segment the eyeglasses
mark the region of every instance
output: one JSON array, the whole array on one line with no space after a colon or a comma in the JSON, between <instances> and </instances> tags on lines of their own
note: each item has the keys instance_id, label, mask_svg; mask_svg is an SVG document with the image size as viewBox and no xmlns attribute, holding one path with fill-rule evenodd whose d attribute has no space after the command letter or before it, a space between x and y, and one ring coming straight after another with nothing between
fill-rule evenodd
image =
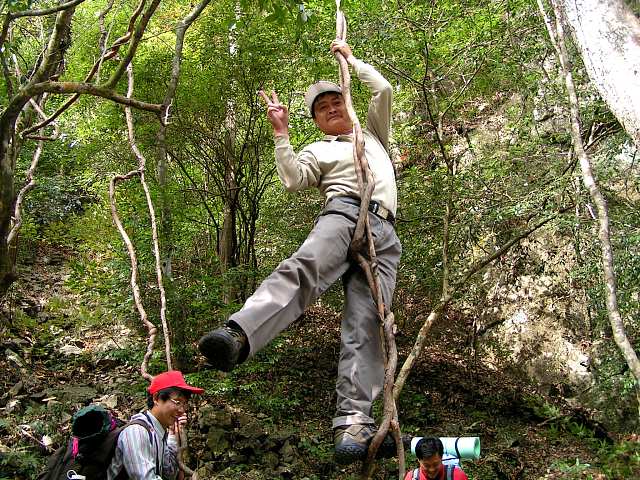
<instances>
[{"instance_id":1,"label":"eyeglasses","mask_svg":"<svg viewBox=\"0 0 640 480\"><path fill-rule=\"evenodd\" d=\"M173 402L176 407L181 408L186 411L188 407L188 405L187 401L183 401L177 400L173 398L169 398L170 401Z\"/></svg>"}]
</instances>

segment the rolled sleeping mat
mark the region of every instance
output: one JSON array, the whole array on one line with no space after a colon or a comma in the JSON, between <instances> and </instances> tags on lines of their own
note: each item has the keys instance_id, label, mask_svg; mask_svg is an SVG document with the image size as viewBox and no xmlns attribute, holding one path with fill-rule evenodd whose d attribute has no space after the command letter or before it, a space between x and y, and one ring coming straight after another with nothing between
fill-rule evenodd
<instances>
[{"instance_id":1,"label":"rolled sleeping mat","mask_svg":"<svg viewBox=\"0 0 640 480\"><path fill-rule=\"evenodd\" d=\"M451 455L461 459L477 460L480 456L480 441L479 437L439 437L443 444L445 455ZM411 453L415 455L415 449L417 444L423 437L413 437L411 441Z\"/></svg>"}]
</instances>

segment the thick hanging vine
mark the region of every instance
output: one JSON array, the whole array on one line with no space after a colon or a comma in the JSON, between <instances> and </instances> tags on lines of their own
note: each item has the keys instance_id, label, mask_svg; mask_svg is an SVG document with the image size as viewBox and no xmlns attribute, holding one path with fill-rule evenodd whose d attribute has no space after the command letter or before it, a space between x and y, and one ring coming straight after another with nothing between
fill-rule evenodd
<instances>
[{"instance_id":1,"label":"thick hanging vine","mask_svg":"<svg viewBox=\"0 0 640 480\"><path fill-rule=\"evenodd\" d=\"M375 455L390 429L395 441L398 458L400 480L404 479L405 469L405 461L397 410L393 393L394 387L394 377L397 364L397 351L393 329L395 321L393 314L384 302L379 280L377 258L369 221L367 208L361 208L350 247L350 252L364 272L374 300L376 304L381 327L381 332L384 355L385 372L383 396L384 400L383 417L378 430L371 442L362 473L363 478L370 478L375 468ZM353 126L353 148L354 162L360 194L360 203L365 206L369 204L375 186L372 173L364 154L364 142L362 128L353 107L350 88L351 80L347 60L340 52L336 51L335 55L339 65L339 75L343 98ZM340 8L340 0L336 0L336 40L346 41L347 26L345 17ZM362 253L366 250L369 258Z\"/></svg>"}]
</instances>

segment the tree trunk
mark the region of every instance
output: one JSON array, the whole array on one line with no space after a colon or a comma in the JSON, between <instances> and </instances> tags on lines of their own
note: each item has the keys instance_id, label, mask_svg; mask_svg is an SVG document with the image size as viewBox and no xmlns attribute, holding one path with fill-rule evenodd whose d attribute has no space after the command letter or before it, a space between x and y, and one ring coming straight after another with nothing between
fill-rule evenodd
<instances>
[{"instance_id":1,"label":"tree trunk","mask_svg":"<svg viewBox=\"0 0 640 480\"><path fill-rule=\"evenodd\" d=\"M236 178L235 135L234 136L235 122L233 110L227 114L227 126L228 130L225 140L225 195L223 199L223 219L221 233L219 241L219 255L221 267L223 272L237 265L237 230L238 190ZM226 303L233 301L237 295L237 290L235 282L226 282L227 287L225 288L223 301Z\"/></svg>"},{"instance_id":2,"label":"tree trunk","mask_svg":"<svg viewBox=\"0 0 640 480\"><path fill-rule=\"evenodd\" d=\"M11 150L10 145L12 134L14 127L14 121L1 131L0 160L0 260L0 297L4 296L11 285L16 278L14 263L9 251L9 246L7 242L8 236L11 229L11 220L15 198L14 177L14 171L15 167Z\"/></svg>"},{"instance_id":3,"label":"tree trunk","mask_svg":"<svg viewBox=\"0 0 640 480\"><path fill-rule=\"evenodd\" d=\"M228 111L226 116L223 154L224 176L223 218L219 241L219 255L222 271L225 272L230 268L236 265L236 256L237 235L236 231L237 203L237 192L236 169L237 167L235 145L235 134L236 124L234 111L235 105L234 101L229 101L227 107ZM229 302L231 298L225 298L225 302ZM226 296L232 296L228 291Z\"/></svg>"},{"instance_id":4,"label":"tree trunk","mask_svg":"<svg viewBox=\"0 0 640 480\"><path fill-rule=\"evenodd\" d=\"M22 142L16 134L16 128L19 117L24 108L32 97L28 92L30 87L37 83L45 82L51 78L53 74L61 71L64 66L64 53L70 42L70 27L75 8L71 7L58 13L53 30L46 48L42 56L42 61L30 81L9 103L0 118L0 254L0 297L4 296L11 285L16 278L14 257L11 253L8 242L16 198L16 193L14 184L15 166Z\"/></svg>"},{"instance_id":5,"label":"tree trunk","mask_svg":"<svg viewBox=\"0 0 640 480\"><path fill-rule=\"evenodd\" d=\"M557 0L567 22L571 27L588 75L604 100L637 147L640 147L640 97L637 92L640 91L640 22L623 0Z\"/></svg>"},{"instance_id":6,"label":"tree trunk","mask_svg":"<svg viewBox=\"0 0 640 480\"><path fill-rule=\"evenodd\" d=\"M579 160L583 176L583 181L597 209L599 225L598 235L601 242L602 262L607 310L615 342L623 356L636 380L637 395L640 402L640 361L633 347L626 334L623 321L618 306L616 280L613 250L610 239L610 227L607 203L599 188L591 168L591 161L585 150L581 136L579 104L569 63L562 23L559 18L560 14L559 5L552 0L552 4L555 15L555 29L553 22L546 14L541 0L537 1L545 22L552 42L559 58L569 99L571 118L571 131L574 149Z\"/></svg>"},{"instance_id":7,"label":"tree trunk","mask_svg":"<svg viewBox=\"0 0 640 480\"><path fill-rule=\"evenodd\" d=\"M237 173L238 165L236 146L236 132L237 128L236 115L236 102L231 98L227 103L227 113L225 121L226 133L224 139L224 157L225 172L224 176L225 192L223 199L223 218L221 235L219 241L219 255L222 271L226 272L229 268L237 266L237 246L238 242L237 231L238 197ZM229 303L237 297L237 290L235 282L226 282L227 287L224 292L223 302ZM229 31L229 54L236 59L238 46L236 32L232 27ZM236 21L240 19L241 7L237 1L234 11Z\"/></svg>"}]
</instances>

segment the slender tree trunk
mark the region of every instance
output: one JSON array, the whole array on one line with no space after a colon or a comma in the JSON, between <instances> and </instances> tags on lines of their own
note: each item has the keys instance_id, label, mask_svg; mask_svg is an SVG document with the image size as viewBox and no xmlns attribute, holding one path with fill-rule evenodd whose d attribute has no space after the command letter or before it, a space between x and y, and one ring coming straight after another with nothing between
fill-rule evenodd
<instances>
[{"instance_id":1,"label":"slender tree trunk","mask_svg":"<svg viewBox=\"0 0 640 480\"><path fill-rule=\"evenodd\" d=\"M224 139L225 189L222 229L219 241L219 253L220 261L223 272L237 265L237 243L238 188L237 179L238 159L236 155L236 135L237 125L235 109L237 104L231 98L227 103L227 113L225 122L226 134ZM229 303L237 297L237 288L234 282L228 282L224 294L223 302ZM235 29L229 29L229 52L232 57L236 57L238 47ZM234 10L236 22L240 17L241 5L237 2Z\"/></svg>"},{"instance_id":2,"label":"slender tree trunk","mask_svg":"<svg viewBox=\"0 0 640 480\"><path fill-rule=\"evenodd\" d=\"M226 132L223 140L224 144L223 154L224 176L223 218L218 247L221 266L223 272L236 265L236 246L237 242L236 231L237 201L237 193L238 189L236 179L235 136L236 123L234 110L236 105L232 100L227 103L227 113L225 123ZM231 294L227 291L226 298L223 300L226 302L230 301Z\"/></svg>"},{"instance_id":3,"label":"slender tree trunk","mask_svg":"<svg viewBox=\"0 0 640 480\"><path fill-rule=\"evenodd\" d=\"M172 282L173 233L172 214L171 207L167 185L167 158L166 151L162 151L158 159L157 166L157 179L160 192L160 221L161 255L161 259L162 271L168 285Z\"/></svg>"},{"instance_id":4,"label":"slender tree trunk","mask_svg":"<svg viewBox=\"0 0 640 480\"><path fill-rule=\"evenodd\" d=\"M236 177L235 138L234 139L235 120L233 111L230 111L227 116L227 125L228 131L225 140L225 192L223 210L223 219L221 233L219 241L219 255L222 271L225 272L237 265L237 215L238 189ZM237 294L237 289L234 282L227 282L227 288L225 288L223 302L228 303L234 300ZM230 102L230 108L233 108L233 102Z\"/></svg>"},{"instance_id":5,"label":"slender tree trunk","mask_svg":"<svg viewBox=\"0 0 640 480\"><path fill-rule=\"evenodd\" d=\"M236 196L237 187L232 167L233 163L231 163L225 176L225 183L227 195L224 199L223 214L223 220L219 244L220 260L223 270L223 272L236 265L235 244L236 246L236 202L237 204ZM229 161L233 160L232 155L229 155Z\"/></svg>"},{"instance_id":6,"label":"slender tree trunk","mask_svg":"<svg viewBox=\"0 0 640 480\"><path fill-rule=\"evenodd\" d=\"M640 22L623 0L558 0L557 5L564 13L565 18L572 30L586 69L589 76L609 108L623 126L638 148L640 145L640 67Z\"/></svg>"}]
</instances>

